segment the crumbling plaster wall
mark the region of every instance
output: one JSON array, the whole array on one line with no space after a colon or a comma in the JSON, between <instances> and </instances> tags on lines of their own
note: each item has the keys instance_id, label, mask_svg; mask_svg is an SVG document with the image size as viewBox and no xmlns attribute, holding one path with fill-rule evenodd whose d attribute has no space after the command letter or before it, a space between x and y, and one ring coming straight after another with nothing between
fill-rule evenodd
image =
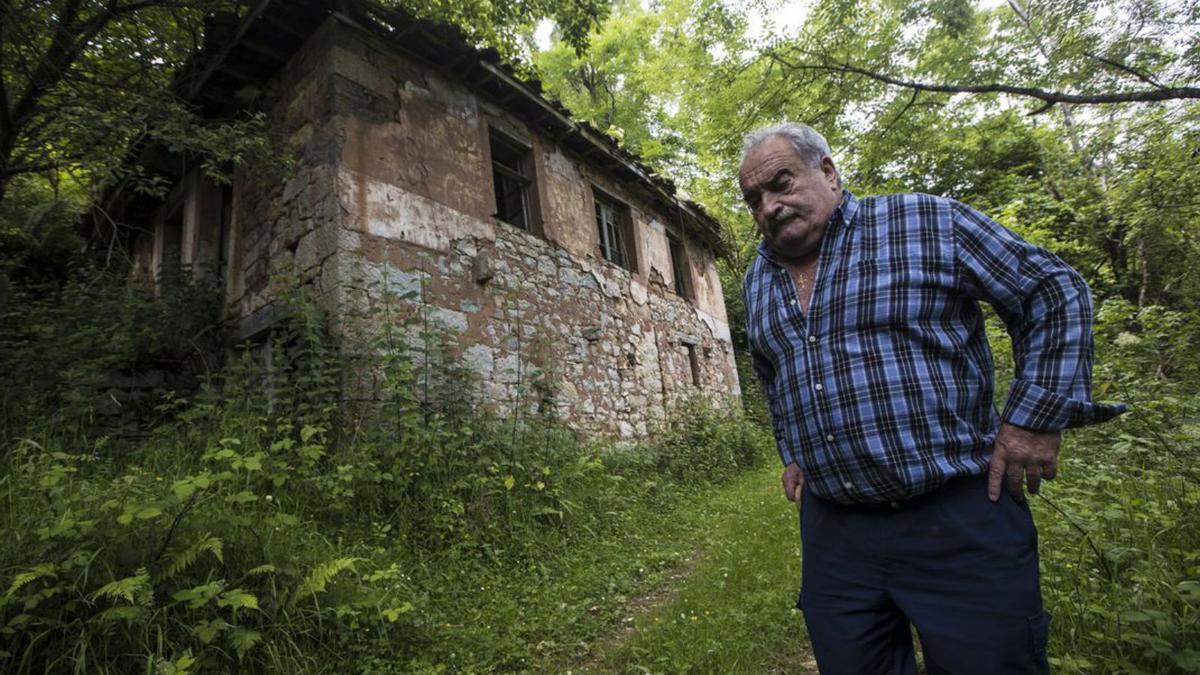
<instances>
[{"instance_id":1,"label":"crumbling plaster wall","mask_svg":"<svg viewBox=\"0 0 1200 675\"><path fill-rule=\"evenodd\" d=\"M353 289L406 297L412 312L422 305L432 319L456 333L463 358L479 376L481 394L498 405L548 409L580 428L636 437L679 398L701 391L728 402L740 394L719 281L711 251L685 235L696 299L689 302L673 294L664 215L654 212L635 194L434 69L401 56L382 41L339 17L321 28L289 65L270 93L272 127L284 134L297 157L289 178L263 195L261 177L244 172L235 189L235 234L230 251L241 258L242 290L231 298L241 316L250 316L269 302L268 276L290 264L314 281L327 301L346 318ZM527 142L534 150L538 235L523 231L494 219L488 124ZM630 204L637 241L636 274L600 259L592 193L593 184ZM693 384L692 358L698 367L699 387Z\"/></svg>"}]
</instances>

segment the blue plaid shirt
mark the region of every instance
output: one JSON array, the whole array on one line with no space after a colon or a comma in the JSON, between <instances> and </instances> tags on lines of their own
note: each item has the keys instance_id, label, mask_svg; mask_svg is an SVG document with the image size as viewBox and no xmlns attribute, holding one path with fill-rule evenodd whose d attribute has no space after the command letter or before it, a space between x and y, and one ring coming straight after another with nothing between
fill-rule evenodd
<instances>
[{"instance_id":1,"label":"blue plaid shirt","mask_svg":"<svg viewBox=\"0 0 1200 675\"><path fill-rule=\"evenodd\" d=\"M1125 410L1123 406L1091 403L1092 309L1088 288L1080 275L1052 253L1030 244L982 214L953 200L922 194L905 194L859 199L845 191L841 205L832 216L822 242L814 291L807 316L799 306L794 281L764 242L746 276L744 289L748 336L756 372L765 386L776 438L784 464L798 462L813 494L844 503L901 500L934 490L950 478L986 472L999 419L1034 430L1055 430L1107 420ZM1002 417L993 406L993 366L980 301L991 303L1006 324L1014 345L1015 376Z\"/></svg>"}]
</instances>

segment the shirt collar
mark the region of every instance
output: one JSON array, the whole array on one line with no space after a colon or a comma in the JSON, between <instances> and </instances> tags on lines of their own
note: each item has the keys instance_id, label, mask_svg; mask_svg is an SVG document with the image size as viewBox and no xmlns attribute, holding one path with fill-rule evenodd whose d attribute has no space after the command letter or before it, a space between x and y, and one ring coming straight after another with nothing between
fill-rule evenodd
<instances>
[{"instance_id":1,"label":"shirt collar","mask_svg":"<svg viewBox=\"0 0 1200 675\"><path fill-rule=\"evenodd\" d=\"M843 189L841 203L828 220L823 238L829 237L841 226L847 226L852 223L859 206L858 200L849 190ZM776 254L763 238L758 245L757 250L760 255L773 264L780 265L779 260Z\"/></svg>"}]
</instances>

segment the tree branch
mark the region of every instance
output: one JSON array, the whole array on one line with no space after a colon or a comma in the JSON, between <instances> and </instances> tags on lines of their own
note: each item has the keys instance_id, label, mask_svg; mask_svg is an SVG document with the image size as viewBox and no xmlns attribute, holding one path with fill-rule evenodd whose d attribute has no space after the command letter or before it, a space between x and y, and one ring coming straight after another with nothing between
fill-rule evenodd
<instances>
[{"instance_id":1,"label":"tree branch","mask_svg":"<svg viewBox=\"0 0 1200 675\"><path fill-rule=\"evenodd\" d=\"M998 83L978 84L949 83L945 84L906 80L848 63L821 62L807 63L790 61L772 51L768 57L791 70L810 70L856 74L888 85L910 89L920 92L957 93L981 94L986 93L1002 93L1040 100L1047 104L1042 110L1059 103L1078 105L1088 105L1114 103L1149 102L1182 99L1200 99L1200 87L1161 87L1150 90L1136 90L1090 94L1078 94Z\"/></svg>"},{"instance_id":2,"label":"tree branch","mask_svg":"<svg viewBox=\"0 0 1200 675\"><path fill-rule=\"evenodd\" d=\"M890 131L916 102L921 92L918 90L914 89L910 99L902 109L882 131L881 136L886 136Z\"/></svg>"},{"instance_id":3,"label":"tree branch","mask_svg":"<svg viewBox=\"0 0 1200 675\"><path fill-rule=\"evenodd\" d=\"M1123 72L1132 75L1140 80L1160 89L1165 89L1166 87L1153 79L1148 75L1138 70L1124 64L1090 52L1083 53L1090 58L1091 58Z\"/></svg>"}]
</instances>

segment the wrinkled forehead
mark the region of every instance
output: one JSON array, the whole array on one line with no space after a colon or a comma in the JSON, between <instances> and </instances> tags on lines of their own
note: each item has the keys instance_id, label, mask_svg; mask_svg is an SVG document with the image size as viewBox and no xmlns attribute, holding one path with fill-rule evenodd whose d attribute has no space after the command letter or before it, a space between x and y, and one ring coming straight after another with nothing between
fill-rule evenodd
<instances>
[{"instance_id":1,"label":"wrinkled forehead","mask_svg":"<svg viewBox=\"0 0 1200 675\"><path fill-rule=\"evenodd\" d=\"M779 171L786 168L795 171L797 165L801 163L799 155L787 139L780 137L771 137L750 149L743 158L739 170L739 186L745 191L770 180Z\"/></svg>"}]
</instances>

